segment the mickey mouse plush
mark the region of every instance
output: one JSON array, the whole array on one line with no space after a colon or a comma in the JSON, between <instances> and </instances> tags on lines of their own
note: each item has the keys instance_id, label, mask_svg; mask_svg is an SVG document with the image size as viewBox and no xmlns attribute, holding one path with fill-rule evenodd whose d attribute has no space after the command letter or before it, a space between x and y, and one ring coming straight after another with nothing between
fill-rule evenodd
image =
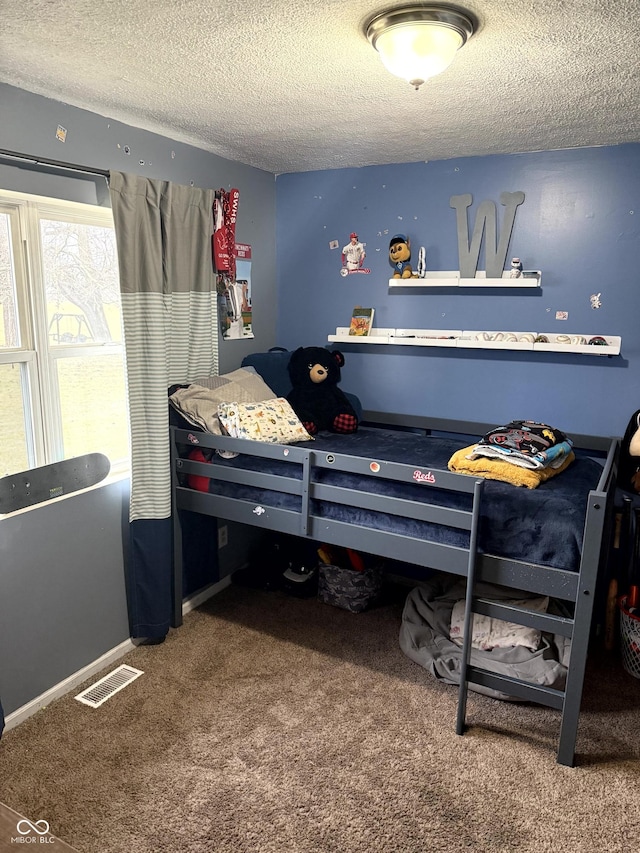
<instances>
[{"instance_id":1,"label":"mickey mouse plush","mask_svg":"<svg viewBox=\"0 0 640 853\"><path fill-rule=\"evenodd\" d=\"M344 355L337 350L329 351L321 347L300 347L292 353L288 365L288 370L293 388L287 396L288 401L309 433L313 435L322 429L338 433L351 433L356 431L358 423L355 411L344 393L337 386L341 378L340 369L344 364Z\"/></svg>"},{"instance_id":2,"label":"mickey mouse plush","mask_svg":"<svg viewBox=\"0 0 640 853\"><path fill-rule=\"evenodd\" d=\"M618 485L622 489L640 494L640 410L637 410L631 417L622 440L618 473Z\"/></svg>"}]
</instances>

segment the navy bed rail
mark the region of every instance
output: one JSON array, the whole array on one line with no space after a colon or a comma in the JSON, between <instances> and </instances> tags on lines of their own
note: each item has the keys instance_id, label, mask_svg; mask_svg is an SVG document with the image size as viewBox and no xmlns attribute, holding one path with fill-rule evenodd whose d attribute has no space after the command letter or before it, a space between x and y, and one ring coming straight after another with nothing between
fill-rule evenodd
<instances>
[{"instance_id":1,"label":"navy bed rail","mask_svg":"<svg viewBox=\"0 0 640 853\"><path fill-rule=\"evenodd\" d=\"M328 453L305 447L274 445L172 428L174 432L172 444L175 504L177 509L185 509L336 545L340 545L394 559L401 553L403 560L423 566L440 565L444 571L463 575L467 573L469 548L432 542L321 516L313 511L313 502L322 501L352 509L364 509L465 531L471 536L473 526L478 524L480 508L479 499L485 481L438 470L394 462L373 462L367 458L341 453ZM256 488L263 497L268 491L300 496L300 506L296 509L275 506L264 499L250 500L194 490L181 483L188 474ZM209 463L181 458L176 448L190 445L198 448L228 450L241 453L240 459L277 459L289 467L300 466L302 473L280 473L277 477L244 467L232 467L214 453ZM311 473L320 469L357 474L369 481L369 487L356 489L313 481ZM469 496L469 509L450 508L424 499L424 490L437 486L438 493L453 492ZM380 481L391 481L414 484L420 501L384 495Z\"/></svg>"}]
</instances>

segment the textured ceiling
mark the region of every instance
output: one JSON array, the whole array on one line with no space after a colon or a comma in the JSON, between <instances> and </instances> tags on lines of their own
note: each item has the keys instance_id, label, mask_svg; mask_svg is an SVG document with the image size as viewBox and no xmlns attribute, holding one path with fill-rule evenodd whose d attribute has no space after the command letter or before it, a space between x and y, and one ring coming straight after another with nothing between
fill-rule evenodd
<instances>
[{"instance_id":1,"label":"textured ceiling","mask_svg":"<svg viewBox=\"0 0 640 853\"><path fill-rule=\"evenodd\" d=\"M402 3L373 0L98 0L1 0L0 81L276 173L623 143L640 140L640 20L638 0L478 0L461 4L480 21L479 28L448 70L416 90L387 72L362 32L363 22L376 12Z\"/></svg>"}]
</instances>

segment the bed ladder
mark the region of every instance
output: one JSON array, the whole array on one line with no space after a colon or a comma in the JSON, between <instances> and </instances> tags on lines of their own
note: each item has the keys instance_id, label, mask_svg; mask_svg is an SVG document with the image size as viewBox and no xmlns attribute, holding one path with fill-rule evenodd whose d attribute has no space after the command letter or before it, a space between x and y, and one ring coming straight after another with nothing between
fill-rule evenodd
<instances>
[{"instance_id":1,"label":"bed ladder","mask_svg":"<svg viewBox=\"0 0 640 853\"><path fill-rule=\"evenodd\" d=\"M585 539L583 560L580 573L576 573L575 611L572 618L539 612L494 601L474 595L474 586L476 578L476 561L470 554L465 601L462 654L456 725L456 733L462 736L466 727L466 709L469 683L480 685L515 697L559 710L562 714L557 756L557 763L572 767L575 762L575 748L594 601L595 588L599 562L599 551L594 540L592 549ZM534 684L511 676L494 673L470 663L473 617L476 613L567 637L571 640L570 660L564 690ZM592 504L587 512L600 513L604 508L598 503Z\"/></svg>"},{"instance_id":2,"label":"bed ladder","mask_svg":"<svg viewBox=\"0 0 640 853\"><path fill-rule=\"evenodd\" d=\"M468 683L475 683L516 697L560 710L562 715L557 753L557 763L571 767L575 765L575 749L598 575L601 563L608 558L616 475L620 445L619 440L610 440L608 444L608 451L601 478L597 488L589 493L586 515L579 572L570 573L574 585L559 597L574 604L573 618L545 614L494 602L474 595L477 562L473 554L469 554L464 620L464 632L456 727L456 734L463 735L465 728ZM564 690L559 690L487 671L470 664L473 617L474 612L570 638L571 642L570 658Z\"/></svg>"}]
</instances>

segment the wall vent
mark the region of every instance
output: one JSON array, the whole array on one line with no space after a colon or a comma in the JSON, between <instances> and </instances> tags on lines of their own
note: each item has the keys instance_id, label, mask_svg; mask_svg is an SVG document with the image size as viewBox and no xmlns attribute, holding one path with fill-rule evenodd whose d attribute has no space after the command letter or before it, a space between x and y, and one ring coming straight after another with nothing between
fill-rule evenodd
<instances>
[{"instance_id":1,"label":"wall vent","mask_svg":"<svg viewBox=\"0 0 640 853\"><path fill-rule=\"evenodd\" d=\"M101 679L93 685L76 696L75 699L94 708L98 707L138 677L144 673L139 670L125 665L121 665L111 673Z\"/></svg>"}]
</instances>

